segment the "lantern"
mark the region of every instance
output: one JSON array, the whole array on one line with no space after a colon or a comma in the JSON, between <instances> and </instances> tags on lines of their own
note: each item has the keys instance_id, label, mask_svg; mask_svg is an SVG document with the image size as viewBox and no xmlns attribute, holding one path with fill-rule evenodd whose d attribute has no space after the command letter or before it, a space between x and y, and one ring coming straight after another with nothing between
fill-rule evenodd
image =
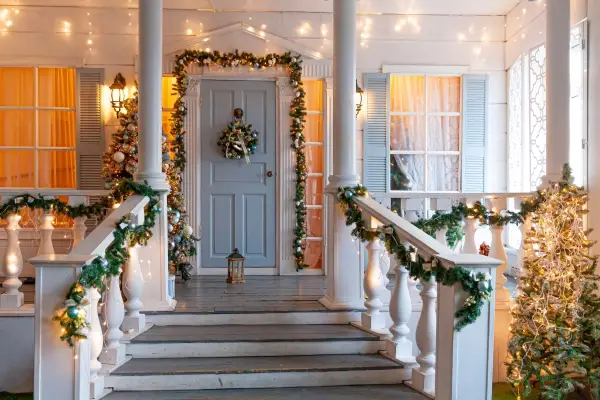
<instances>
[{"instance_id":1,"label":"lantern","mask_svg":"<svg viewBox=\"0 0 600 400\"><path fill-rule=\"evenodd\" d=\"M362 109L363 97L364 90L358 85L358 81L356 81L356 91L355 95L356 109L356 118Z\"/></svg>"},{"instance_id":2,"label":"lantern","mask_svg":"<svg viewBox=\"0 0 600 400\"><path fill-rule=\"evenodd\" d=\"M110 100L112 107L115 111L118 119L120 111L123 107L125 100L125 91L126 81L124 77L119 73L115 77L113 84L109 87L111 100Z\"/></svg>"},{"instance_id":3,"label":"lantern","mask_svg":"<svg viewBox=\"0 0 600 400\"><path fill-rule=\"evenodd\" d=\"M239 252L237 248L235 248L232 253L227 257L228 263L228 274L227 283L245 283L244 270L244 265L245 259Z\"/></svg>"}]
</instances>

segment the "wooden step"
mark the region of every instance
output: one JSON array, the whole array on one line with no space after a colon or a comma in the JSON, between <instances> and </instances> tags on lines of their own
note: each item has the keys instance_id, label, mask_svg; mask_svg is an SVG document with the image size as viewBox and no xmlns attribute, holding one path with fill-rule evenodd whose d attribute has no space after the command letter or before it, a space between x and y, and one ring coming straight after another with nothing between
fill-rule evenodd
<instances>
[{"instance_id":1,"label":"wooden step","mask_svg":"<svg viewBox=\"0 0 600 400\"><path fill-rule=\"evenodd\" d=\"M310 355L327 354L363 354L376 353L384 348L384 343L376 336L349 325L329 325L232 325L210 326L155 326L133 339L127 347L127 353L137 358L218 357L259 356Z\"/></svg>"},{"instance_id":2,"label":"wooden step","mask_svg":"<svg viewBox=\"0 0 600 400\"><path fill-rule=\"evenodd\" d=\"M197 391L171 391L149 392L114 392L107 396L105 400L313 400L392 400L424 400L428 398L403 385L369 385L367 386L348 386L326 387L296 388L250 389L201 390Z\"/></svg>"},{"instance_id":3,"label":"wooden step","mask_svg":"<svg viewBox=\"0 0 600 400\"><path fill-rule=\"evenodd\" d=\"M399 364L379 355L368 354L364 355L329 355L266 357L198 358L169 358L133 359L118 368L105 378L106 386L117 391L190 390L211 389L289 387L339 386L373 384L397 384L409 379L410 371Z\"/></svg>"},{"instance_id":4,"label":"wooden step","mask_svg":"<svg viewBox=\"0 0 600 400\"><path fill-rule=\"evenodd\" d=\"M145 312L146 320L151 323L161 326L186 325L262 325L285 324L346 324L355 321L360 321L360 317L362 310L330 310L323 308L322 310L304 311L284 309L280 311L238 311L240 312L230 311L202 312L177 310L174 312Z\"/></svg>"}]
</instances>

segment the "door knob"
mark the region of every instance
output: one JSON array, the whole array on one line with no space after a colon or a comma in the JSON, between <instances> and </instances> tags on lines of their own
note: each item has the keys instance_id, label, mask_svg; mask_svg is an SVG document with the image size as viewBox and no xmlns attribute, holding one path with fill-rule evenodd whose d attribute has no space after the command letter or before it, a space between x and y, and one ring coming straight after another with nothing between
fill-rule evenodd
<instances>
[{"instance_id":1,"label":"door knob","mask_svg":"<svg viewBox=\"0 0 600 400\"><path fill-rule=\"evenodd\" d=\"M273 176L273 172L271 171L267 171L266 176L270 178L271 177Z\"/></svg>"}]
</instances>

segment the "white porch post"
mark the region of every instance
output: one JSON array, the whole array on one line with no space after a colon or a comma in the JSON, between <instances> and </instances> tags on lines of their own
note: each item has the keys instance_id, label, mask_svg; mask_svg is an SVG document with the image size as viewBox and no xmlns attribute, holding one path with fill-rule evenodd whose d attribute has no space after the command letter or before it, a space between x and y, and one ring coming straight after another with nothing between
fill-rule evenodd
<instances>
[{"instance_id":1,"label":"white porch post","mask_svg":"<svg viewBox=\"0 0 600 400\"><path fill-rule=\"evenodd\" d=\"M546 157L546 175L543 182L560 180L563 165L569 162L570 110L570 2L562 0L547 0L547 40L546 44L547 66L546 88L547 92L547 118Z\"/></svg>"},{"instance_id":2,"label":"white porch post","mask_svg":"<svg viewBox=\"0 0 600 400\"><path fill-rule=\"evenodd\" d=\"M351 236L351 229L345 225L345 218L335 198L337 188L341 186L355 186L358 181L356 170L355 122L355 105L354 101L356 72L356 0L334 0L334 47L333 76L334 80L332 145L333 151L333 173L330 177L327 189L330 214L327 222L328 238L328 255L327 296L319 300L328 308L341 309L363 308L364 299L361 282L362 278L358 252L358 245Z\"/></svg>"},{"instance_id":3,"label":"white porch post","mask_svg":"<svg viewBox=\"0 0 600 400\"><path fill-rule=\"evenodd\" d=\"M588 10L587 14L590 28L589 46L588 50L589 54L589 63L588 67L589 79L589 99L588 110L597 110L600 105L600 2L594 1L587 2ZM591 240L596 240L600 239L600 159L596 156L590 156L588 159L588 177L589 203L588 207L590 211L588 218L589 227L594 229L591 235ZM588 155L595 155L600 154L600 136L596 133L600 131L600 113L594 112L589 112L589 116ZM593 254L598 254L600 250L597 245L593 250ZM600 265L597 270L600 272Z\"/></svg>"},{"instance_id":4,"label":"white porch post","mask_svg":"<svg viewBox=\"0 0 600 400\"><path fill-rule=\"evenodd\" d=\"M175 302L168 294L167 211L167 195L170 188L166 180L166 176L162 171L162 130L161 115L162 66L163 0L140 0L139 5L139 148L139 172L134 176L137 182L147 181L150 186L161 193L161 206L162 210L153 230L153 235L144 254L147 258L147 270L143 270L145 286L141 299L144 311L173 310Z\"/></svg>"}]
</instances>

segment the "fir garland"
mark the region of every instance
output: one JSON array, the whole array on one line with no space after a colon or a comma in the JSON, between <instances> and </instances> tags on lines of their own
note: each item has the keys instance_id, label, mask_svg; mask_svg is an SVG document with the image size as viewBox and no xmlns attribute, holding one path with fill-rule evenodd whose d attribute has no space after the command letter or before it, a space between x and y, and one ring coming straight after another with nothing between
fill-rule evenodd
<instances>
[{"instance_id":1,"label":"fir garland","mask_svg":"<svg viewBox=\"0 0 600 400\"><path fill-rule=\"evenodd\" d=\"M485 301L489 301L493 290L492 283L492 278L489 273L473 272L459 266L452 268L445 268L435 258L429 263L416 253L416 249L405 246L397 240L394 227L390 225L384 229L375 231L367 229L360 209L353 200L357 196L368 196L368 191L364 186L358 185L353 188L349 187L338 188L337 198L340 203L346 218L346 225L353 226L352 235L359 240L365 242L370 242L377 238L383 241L389 253L395 255L399 263L406 267L411 278L428 281L434 278L438 284L446 286L453 286L458 283L468 295L460 309L455 312L456 321L455 330L459 331L476 320L481 314L481 309Z\"/></svg>"},{"instance_id":2,"label":"fir garland","mask_svg":"<svg viewBox=\"0 0 600 400\"><path fill-rule=\"evenodd\" d=\"M179 151L174 153L174 166L183 172L186 164L186 154L184 146L184 119L187 113L187 109L184 99L189 84L189 80L186 68L191 64L198 64L208 68L216 66L224 68L248 67L252 70L258 70L273 67L283 67L289 72L290 84L294 91L289 113L291 120L290 132L296 159L296 187L294 199L296 214L295 238L293 245L297 270L306 267L303 246L303 242L306 237L306 219L305 188L308 175L304 150L305 137L303 133L306 112L305 101L305 92L302 80L302 59L298 56L294 56L289 52L282 54L275 54L271 53L261 57L245 52L237 52L222 53L215 51L187 50L175 57L175 65L173 73L176 78L176 85L175 90L178 97L175 103L175 110L172 115L171 134L174 139L173 146Z\"/></svg>"},{"instance_id":3,"label":"fir garland","mask_svg":"<svg viewBox=\"0 0 600 400\"><path fill-rule=\"evenodd\" d=\"M144 225L137 225L130 221L129 216L124 217L115 225L114 240L107 248L104 257L97 256L90 264L84 266L77 282L73 284L66 296L64 307L57 311L53 319L61 325L62 329L60 338L72 347L76 341L86 339L90 328L86 319L84 308L89 302L86 296L88 289L93 288L103 290L107 277L116 276L122 272L122 267L127 262L128 256L127 247L137 245L146 245L152 235L151 230L155 224L156 218L161 211L159 203L159 194L147 185L136 183L131 180L122 180L116 184L112 194L91 205L72 206L50 196L33 196L29 194L24 194L11 198L0 211L0 220L24 207L34 210L39 209L50 211L73 218L84 216L90 217L95 216L102 217L107 209L117 203L121 203L126 197L135 194L149 197L149 202L145 209Z\"/></svg>"}]
</instances>

